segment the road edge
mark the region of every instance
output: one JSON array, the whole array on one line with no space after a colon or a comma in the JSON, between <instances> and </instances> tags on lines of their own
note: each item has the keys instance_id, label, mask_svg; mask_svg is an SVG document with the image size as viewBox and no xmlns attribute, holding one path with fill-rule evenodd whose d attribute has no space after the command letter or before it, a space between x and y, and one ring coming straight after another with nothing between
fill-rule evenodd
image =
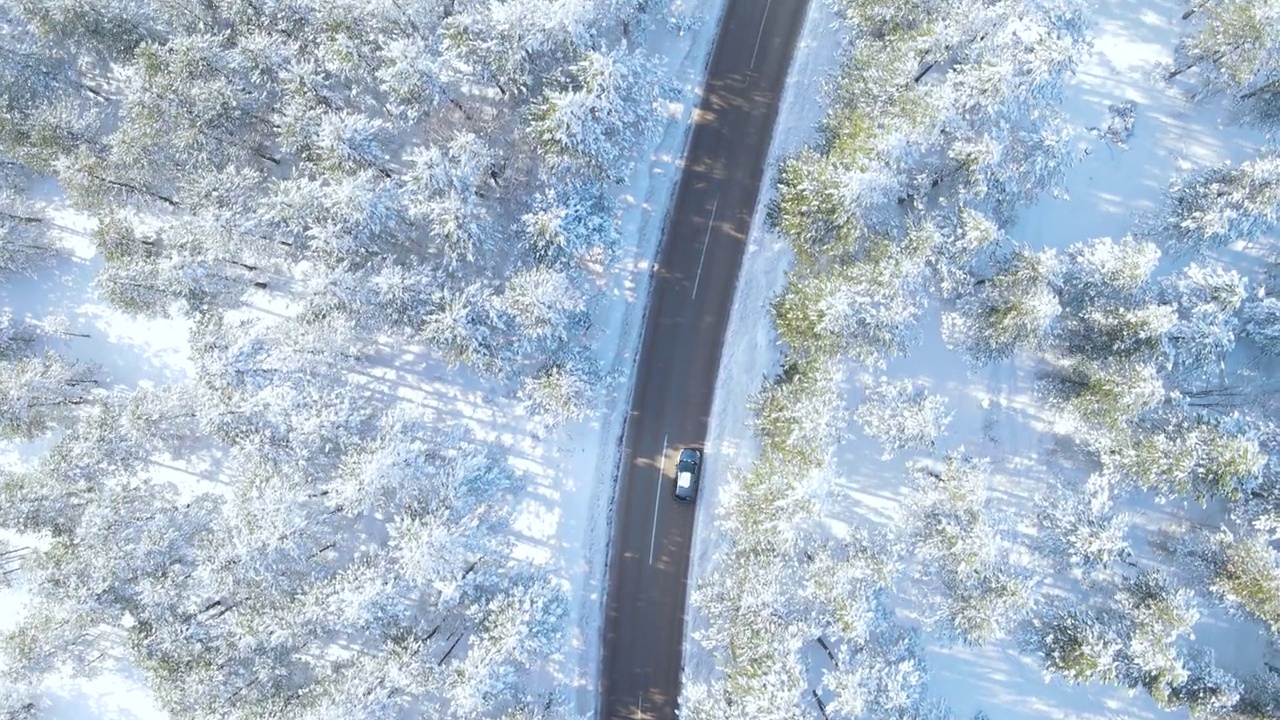
<instances>
[{"instance_id":1,"label":"road edge","mask_svg":"<svg viewBox=\"0 0 1280 720\"><path fill-rule=\"evenodd\" d=\"M627 314L611 371L616 374L628 348L633 353L625 373L625 401L609 416L600 433L601 437L613 436L615 440L607 452L602 452L594 473L595 478L608 478L603 527L594 526L592 532L602 529L604 534L603 560L599 572L590 574L588 581L601 588L595 604L596 615L602 619L594 630L590 648L585 654L594 672L588 674L595 682L594 706L591 711L592 716L599 716L602 698L599 692L602 669L603 646L608 597L608 579L614 544L614 520L620 486L621 464L625 454L623 450L630 418L631 401L635 391L635 379L648 316L651 308L652 278L660 256L674 209L674 200L678 194L700 104L705 91L706 78L720 37L726 10L731 0L719 0L714 17L715 32L706 44L696 93L692 97L688 121L682 120L684 127L679 158L674 165L674 180L667 189L663 215L655 237L649 239L645 251L636 253L636 260L645 259L647 267L640 276L642 284L637 294L645 299L638 309ZM597 508L603 503L596 501Z\"/></svg>"},{"instance_id":2,"label":"road edge","mask_svg":"<svg viewBox=\"0 0 1280 720\"><path fill-rule=\"evenodd\" d=\"M747 404L727 392L726 383L735 377L733 372L725 372L755 337L750 326L744 329L746 311L767 313L769 304L785 284L785 273L777 278L775 292L767 295L764 307L750 307L750 297L742 280L752 253L751 240L770 230L763 225L769 203L775 194L775 180L780 160L792 149L783 145L796 139L778 131L787 114L788 107L802 100L803 83L794 82L796 73L806 68L797 61L807 49L805 43L829 12L824 0L807 0L799 36L788 63L788 69L779 105L778 115L772 128L761 181L747 236L748 245L734 285L734 292L717 374L713 400L708 419L707 444L707 474L725 479L731 473L749 466L760 450L753 432L748 435L748 444L741 447L739 455L731 460L722 453L712 451L725 440L724 423L731 422L730 404ZM695 652L693 633L705 625L703 616L691 600L698 579L704 576L713 558L701 556L707 550L706 543L718 539L718 533L699 530L716 521L716 512L720 507L724 485L716 485L711 490L714 498L706 498L706 486L700 492L709 502L700 502L695 515L690 563L681 664L681 689L685 687L685 678ZM781 354L775 344L775 351L763 366L776 372L780 368ZM794 144L803 146L816 128L806 128L803 133L805 141ZM769 334L776 343L776 332L769 322ZM782 248L783 259L788 261L789 250ZM753 418L748 411L743 418L749 423Z\"/></svg>"}]
</instances>

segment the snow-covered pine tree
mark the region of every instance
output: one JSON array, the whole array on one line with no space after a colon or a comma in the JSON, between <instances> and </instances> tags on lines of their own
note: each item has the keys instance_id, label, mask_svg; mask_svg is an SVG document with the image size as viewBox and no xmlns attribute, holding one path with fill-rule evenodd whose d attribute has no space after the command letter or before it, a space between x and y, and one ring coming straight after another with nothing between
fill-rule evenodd
<instances>
[{"instance_id":1,"label":"snow-covered pine tree","mask_svg":"<svg viewBox=\"0 0 1280 720\"><path fill-rule=\"evenodd\" d=\"M1152 276L1160 261L1161 253L1155 243L1126 235L1118 241L1105 237L1073 243L1066 251L1062 271L1063 304L1070 311L1093 305L1125 305L1141 299L1153 291Z\"/></svg>"},{"instance_id":2,"label":"snow-covered pine tree","mask_svg":"<svg viewBox=\"0 0 1280 720\"><path fill-rule=\"evenodd\" d=\"M427 311L419 320L416 327L417 337L438 351L446 362L452 366L463 365L485 372L497 371L495 360L499 357L499 348L495 347L496 321L492 312L493 290L484 283L473 283L456 290L438 289L432 293Z\"/></svg>"},{"instance_id":3,"label":"snow-covered pine tree","mask_svg":"<svg viewBox=\"0 0 1280 720\"><path fill-rule=\"evenodd\" d=\"M1100 362L1077 360L1053 369L1040 380L1038 390L1050 407L1062 413L1065 419L1080 424L1080 429L1091 442L1108 442L1110 436L1123 430L1125 423L1160 404L1166 396L1159 370L1150 364L1127 361Z\"/></svg>"},{"instance_id":4,"label":"snow-covered pine tree","mask_svg":"<svg viewBox=\"0 0 1280 720\"><path fill-rule=\"evenodd\" d=\"M570 352L547 362L522 380L518 398L529 408L530 414L550 427L582 419L592 411L598 401L600 384L604 379L601 368L588 348Z\"/></svg>"},{"instance_id":5,"label":"snow-covered pine tree","mask_svg":"<svg viewBox=\"0 0 1280 720\"><path fill-rule=\"evenodd\" d=\"M634 142L649 138L659 126L666 111L665 102L674 97L673 84L663 78L656 62L642 52L623 50L615 53L588 51L569 69L569 75L560 89L549 90L532 110L530 130L551 166L571 171L579 169L620 183L626 178L630 169L626 151Z\"/></svg>"},{"instance_id":6,"label":"snow-covered pine tree","mask_svg":"<svg viewBox=\"0 0 1280 720\"><path fill-rule=\"evenodd\" d=\"M555 187L549 188L534 197L532 209L521 218L530 243L533 258L537 263L560 267L580 263L594 256L609 257L616 249L619 238L614 216L614 201L609 196L603 183L588 179L569 179Z\"/></svg>"},{"instance_id":7,"label":"snow-covered pine tree","mask_svg":"<svg viewBox=\"0 0 1280 720\"><path fill-rule=\"evenodd\" d=\"M502 293L494 302L496 309L509 317L509 324L516 329L515 339L522 347L537 348L548 342L567 341L580 337L586 321L586 300L581 289L588 281L577 268L561 270L546 266L536 265L513 273ZM517 354L524 355L529 351L516 350Z\"/></svg>"},{"instance_id":8,"label":"snow-covered pine tree","mask_svg":"<svg viewBox=\"0 0 1280 720\"><path fill-rule=\"evenodd\" d=\"M1241 417L1232 415L1224 418L1205 417L1184 417L1171 411L1144 427L1112 436L1114 441L1103 455L1103 464L1106 471L1167 497L1192 497L1203 503L1212 497L1237 500L1248 495L1258 481L1267 458L1261 447L1255 430Z\"/></svg>"},{"instance_id":9,"label":"snow-covered pine tree","mask_svg":"<svg viewBox=\"0 0 1280 720\"><path fill-rule=\"evenodd\" d=\"M1219 264L1204 265L1193 262L1164 283L1163 293L1178 309L1179 320L1166 334L1168 349L1175 372L1194 388L1217 381L1224 370L1225 357L1234 348L1237 324L1236 313L1246 296L1246 281L1240 274Z\"/></svg>"},{"instance_id":10,"label":"snow-covered pine tree","mask_svg":"<svg viewBox=\"0 0 1280 720\"><path fill-rule=\"evenodd\" d=\"M1199 534L1188 539L1180 546L1206 574L1211 589L1236 609L1259 619L1274 632L1280 629L1280 561L1265 537L1245 532L1238 535L1225 529L1212 534Z\"/></svg>"},{"instance_id":11,"label":"snow-covered pine tree","mask_svg":"<svg viewBox=\"0 0 1280 720\"><path fill-rule=\"evenodd\" d=\"M1273 0L1221 0L1197 3L1183 17L1190 20L1191 28L1178 45L1174 64L1167 76L1172 79L1194 68L1200 69L1208 90L1228 93L1252 116L1266 126L1280 121L1280 74L1272 60L1280 51L1280 33L1276 29L1280 6Z\"/></svg>"},{"instance_id":12,"label":"snow-covered pine tree","mask_svg":"<svg viewBox=\"0 0 1280 720\"><path fill-rule=\"evenodd\" d=\"M1083 607L1061 606L1037 613L1023 639L1024 647L1040 657L1046 671L1049 675L1060 675L1069 682L1080 684L1090 682L1115 682L1118 678L1118 656L1123 646L1123 641L1112 618Z\"/></svg>"},{"instance_id":13,"label":"snow-covered pine tree","mask_svg":"<svg viewBox=\"0 0 1280 720\"><path fill-rule=\"evenodd\" d=\"M927 389L908 380L893 383L883 377L868 385L863 399L852 415L867 435L879 441L884 452L881 459L888 459L899 449L932 449L938 436L944 433L953 413L946 411L946 398L929 394Z\"/></svg>"},{"instance_id":14,"label":"snow-covered pine tree","mask_svg":"<svg viewBox=\"0 0 1280 720\"><path fill-rule=\"evenodd\" d=\"M1123 579L1116 599L1119 611L1128 627L1126 640L1119 657L1121 679L1130 687L1144 687L1162 707L1173 707L1179 702L1175 697L1178 688L1184 687L1190 678L1185 657L1178 644L1180 639L1191 637L1192 629L1199 617L1190 589L1174 586L1169 578L1157 571L1147 570Z\"/></svg>"},{"instance_id":15,"label":"snow-covered pine tree","mask_svg":"<svg viewBox=\"0 0 1280 720\"><path fill-rule=\"evenodd\" d=\"M1109 567L1113 562L1126 560L1131 554L1126 536L1130 521L1129 515L1115 508L1112 481L1107 475L1092 474L1080 486L1059 478L1053 492L1047 493L1037 514L1037 519L1043 531L1044 549L1060 568L1078 568L1086 572Z\"/></svg>"},{"instance_id":16,"label":"snow-covered pine tree","mask_svg":"<svg viewBox=\"0 0 1280 720\"><path fill-rule=\"evenodd\" d=\"M559 582L544 572L528 571L506 575L488 595L472 604L469 611L476 627L465 656L453 663L451 676L444 690L450 700L454 713L475 714L496 706L509 706L519 701L522 694L521 671L543 665L560 646L564 629L563 623L569 612L569 602Z\"/></svg>"},{"instance_id":17,"label":"snow-covered pine tree","mask_svg":"<svg viewBox=\"0 0 1280 720\"><path fill-rule=\"evenodd\" d=\"M1280 299L1273 297L1263 296L1245 303L1241 312L1242 322L1242 335L1252 340L1262 352L1268 355L1280 355Z\"/></svg>"},{"instance_id":18,"label":"snow-covered pine tree","mask_svg":"<svg viewBox=\"0 0 1280 720\"><path fill-rule=\"evenodd\" d=\"M401 192L409 220L425 230L427 254L437 263L446 268L457 267L493 250L500 231L492 225L490 196L496 188L493 169L498 157L484 140L468 132L461 132L444 145L413 148L406 157L408 167Z\"/></svg>"},{"instance_id":19,"label":"snow-covered pine tree","mask_svg":"<svg viewBox=\"0 0 1280 720\"><path fill-rule=\"evenodd\" d=\"M986 364L1008 358L1019 349L1035 349L1041 346L1060 309L1056 286L1059 269L1056 254L1050 249L1035 254L1025 247L1016 247L1005 257L999 260L991 276L980 280L972 293L961 297L955 312L944 315L944 336L950 345L964 348L969 357L978 364Z\"/></svg>"},{"instance_id":20,"label":"snow-covered pine tree","mask_svg":"<svg viewBox=\"0 0 1280 720\"><path fill-rule=\"evenodd\" d=\"M1280 153L1268 151L1235 167L1223 164L1197 170L1175 180L1167 193L1162 217L1156 228L1156 233L1175 253L1200 252L1234 243L1251 241L1275 226L1280 217Z\"/></svg>"},{"instance_id":21,"label":"snow-covered pine tree","mask_svg":"<svg viewBox=\"0 0 1280 720\"><path fill-rule=\"evenodd\" d=\"M1032 609L1034 581L1026 572L1002 563L988 566L970 574L954 574L943 579L947 594L943 601L942 616L947 635L973 648L983 646L996 639L1009 635Z\"/></svg>"},{"instance_id":22,"label":"snow-covered pine tree","mask_svg":"<svg viewBox=\"0 0 1280 720\"><path fill-rule=\"evenodd\" d=\"M968 576L990 566L996 559L999 534L989 515L987 505L987 486L990 461L965 454L961 449L947 454L940 467L924 461L911 465L911 475L916 491L908 498L907 536L912 545L914 556L926 563L935 564L942 575Z\"/></svg>"},{"instance_id":23,"label":"snow-covered pine tree","mask_svg":"<svg viewBox=\"0 0 1280 720\"><path fill-rule=\"evenodd\" d=\"M15 320L10 312L0 313L0 437L30 440L75 419L77 410L91 403L100 393L98 386L100 371L95 365L66 357L55 350L53 339L34 323Z\"/></svg>"},{"instance_id":24,"label":"snow-covered pine tree","mask_svg":"<svg viewBox=\"0 0 1280 720\"><path fill-rule=\"evenodd\" d=\"M843 356L858 363L875 366L896 355L903 354L914 340L915 324L923 309L924 268L921 261L902 251L891 237L865 238L865 257L829 264L791 278L784 293L774 301L771 311L776 328L793 353L802 356L813 354L829 357Z\"/></svg>"},{"instance_id":25,"label":"snow-covered pine tree","mask_svg":"<svg viewBox=\"0 0 1280 720\"><path fill-rule=\"evenodd\" d=\"M848 416L845 408L841 383L844 377L844 369L838 361L815 358L801 361L789 357L781 373L749 401L754 417L754 428L766 449L806 469L823 467L845 436Z\"/></svg>"},{"instance_id":26,"label":"snow-covered pine tree","mask_svg":"<svg viewBox=\"0 0 1280 720\"><path fill-rule=\"evenodd\" d=\"M1188 707L1193 718L1210 718L1221 717L1235 705L1241 696L1241 684L1235 677L1217 665L1213 649L1198 645L1190 651L1187 663L1187 678L1171 691L1171 699Z\"/></svg>"}]
</instances>

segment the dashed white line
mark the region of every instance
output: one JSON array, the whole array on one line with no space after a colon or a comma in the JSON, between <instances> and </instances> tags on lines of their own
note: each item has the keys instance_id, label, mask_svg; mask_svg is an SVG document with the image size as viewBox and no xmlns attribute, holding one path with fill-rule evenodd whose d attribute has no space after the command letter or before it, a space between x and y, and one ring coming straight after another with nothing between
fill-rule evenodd
<instances>
[{"instance_id":1,"label":"dashed white line","mask_svg":"<svg viewBox=\"0 0 1280 720\"><path fill-rule=\"evenodd\" d=\"M667 445L668 435L664 435L663 448L660 463L660 470L655 495L655 504L652 531L651 532L651 544L649 558L649 564L652 564L655 542L656 544L656 527L660 502L660 497L665 475L665 456Z\"/></svg>"},{"instance_id":2,"label":"dashed white line","mask_svg":"<svg viewBox=\"0 0 1280 720\"><path fill-rule=\"evenodd\" d=\"M771 0L767 0L764 14L758 34L751 61L750 68L753 69L760 44L764 27L767 21Z\"/></svg>"},{"instance_id":3,"label":"dashed white line","mask_svg":"<svg viewBox=\"0 0 1280 720\"><path fill-rule=\"evenodd\" d=\"M706 233L704 237L704 242L693 289L692 296L695 299L700 281L700 277L704 262L710 235L714 225L715 216L718 205L718 193L713 203L711 216Z\"/></svg>"}]
</instances>

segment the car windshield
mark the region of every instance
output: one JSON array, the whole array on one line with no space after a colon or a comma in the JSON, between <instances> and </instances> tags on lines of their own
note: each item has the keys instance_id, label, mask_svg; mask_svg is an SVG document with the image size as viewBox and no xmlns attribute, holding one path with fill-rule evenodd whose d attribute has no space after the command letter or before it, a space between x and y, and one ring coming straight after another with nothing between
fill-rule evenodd
<instances>
[{"instance_id":1,"label":"car windshield","mask_svg":"<svg viewBox=\"0 0 1280 720\"><path fill-rule=\"evenodd\" d=\"M677 485L682 488L686 488L690 486L692 481L692 472L681 472L677 474Z\"/></svg>"}]
</instances>

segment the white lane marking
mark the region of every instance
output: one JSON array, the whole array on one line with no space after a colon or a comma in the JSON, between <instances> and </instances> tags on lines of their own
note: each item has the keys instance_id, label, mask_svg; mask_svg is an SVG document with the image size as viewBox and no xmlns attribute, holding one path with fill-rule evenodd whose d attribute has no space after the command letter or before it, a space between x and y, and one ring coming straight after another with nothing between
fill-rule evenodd
<instances>
[{"instance_id":1,"label":"white lane marking","mask_svg":"<svg viewBox=\"0 0 1280 720\"><path fill-rule=\"evenodd\" d=\"M714 225L715 216L718 205L718 193L713 203L713 208L710 221L704 239L704 243L696 276L692 294L692 298L696 298L699 283L710 235Z\"/></svg>"},{"instance_id":2,"label":"white lane marking","mask_svg":"<svg viewBox=\"0 0 1280 720\"><path fill-rule=\"evenodd\" d=\"M767 0L764 14L755 45L751 61L750 68L753 69L760 44L764 27L767 21L771 0Z\"/></svg>"},{"instance_id":3,"label":"white lane marking","mask_svg":"<svg viewBox=\"0 0 1280 720\"><path fill-rule=\"evenodd\" d=\"M664 480L665 470L665 454L667 446L668 435L664 435L663 447L658 481L655 493L655 506L651 536L651 544L649 558L649 564L652 564L654 551L654 547L656 540L656 525L657 523L661 492Z\"/></svg>"}]
</instances>

